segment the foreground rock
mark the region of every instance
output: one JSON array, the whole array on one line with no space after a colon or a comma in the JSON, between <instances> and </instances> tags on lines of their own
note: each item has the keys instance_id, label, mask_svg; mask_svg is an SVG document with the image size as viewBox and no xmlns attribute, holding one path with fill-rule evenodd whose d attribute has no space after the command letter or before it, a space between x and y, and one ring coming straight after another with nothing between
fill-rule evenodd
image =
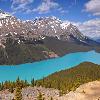
<instances>
[{"instance_id":1,"label":"foreground rock","mask_svg":"<svg viewBox=\"0 0 100 100\"><path fill-rule=\"evenodd\" d=\"M95 82L91 82L81 85L78 89L77 87L76 91L72 92L74 91L72 91L65 95L59 98L58 100L100 100L100 81L93 81Z\"/></svg>"},{"instance_id":2,"label":"foreground rock","mask_svg":"<svg viewBox=\"0 0 100 100\"><path fill-rule=\"evenodd\" d=\"M22 90L22 97L23 99L21 100L37 100L37 98L39 95L39 93L41 93L43 98L46 98L43 100L51 100L52 97L54 100L57 100L59 97L59 90L51 88L37 87L32 87L28 86L30 87L24 88ZM0 100L15 100L15 96L14 95L16 94L12 93L11 93L7 90L3 90L5 91L0 91Z\"/></svg>"},{"instance_id":3,"label":"foreground rock","mask_svg":"<svg viewBox=\"0 0 100 100\"><path fill-rule=\"evenodd\" d=\"M22 94L23 100L37 100L37 98L40 92L42 94L45 99L46 100L50 100L51 97L55 100L59 97L59 90L50 88L38 87L33 87L35 88L31 87L27 87L27 88L22 89Z\"/></svg>"},{"instance_id":4,"label":"foreground rock","mask_svg":"<svg viewBox=\"0 0 100 100\"><path fill-rule=\"evenodd\" d=\"M14 98L14 94L11 93L7 90L3 91L0 91L0 100L12 100Z\"/></svg>"},{"instance_id":5,"label":"foreground rock","mask_svg":"<svg viewBox=\"0 0 100 100\"><path fill-rule=\"evenodd\" d=\"M43 100L51 100L51 96L53 99L54 100L100 100L100 81L92 81L94 82L90 82L82 85L75 90L77 91L72 91L67 94L63 95L64 96L59 96L60 94L59 95L59 90L50 88L38 87L31 87L23 88L22 91L22 95L23 99L21 100L37 100L37 98L39 95L40 92L45 99ZM7 90L3 91L0 91L0 100L13 100L14 96L15 95L11 93Z\"/></svg>"}]
</instances>

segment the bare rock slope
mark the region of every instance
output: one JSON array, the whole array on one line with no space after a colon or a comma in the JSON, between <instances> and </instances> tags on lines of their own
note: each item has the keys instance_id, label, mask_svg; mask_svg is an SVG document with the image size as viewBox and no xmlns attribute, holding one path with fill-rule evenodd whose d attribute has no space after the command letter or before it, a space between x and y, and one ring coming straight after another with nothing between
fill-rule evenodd
<instances>
[{"instance_id":1,"label":"bare rock slope","mask_svg":"<svg viewBox=\"0 0 100 100\"><path fill-rule=\"evenodd\" d=\"M72 91L65 95L61 97L60 96L58 100L100 100L100 81L92 81L94 82L90 82L82 85L75 90L77 91L72 92L74 91Z\"/></svg>"}]
</instances>

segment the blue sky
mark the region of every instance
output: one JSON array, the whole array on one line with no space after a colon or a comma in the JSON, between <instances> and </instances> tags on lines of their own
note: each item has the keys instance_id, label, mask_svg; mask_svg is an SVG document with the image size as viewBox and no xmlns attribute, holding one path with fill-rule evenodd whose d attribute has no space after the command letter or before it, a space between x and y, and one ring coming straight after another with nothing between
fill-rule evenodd
<instances>
[{"instance_id":1,"label":"blue sky","mask_svg":"<svg viewBox=\"0 0 100 100\"><path fill-rule=\"evenodd\" d=\"M85 4L90 1L88 0L0 0L0 8L5 11L12 13L17 17L23 20L30 19L35 19L33 18L40 16L38 17L43 16L55 16L63 20L79 21L83 22L81 21L89 20L89 19L97 17L98 16L94 16L89 12L84 11L85 7Z\"/></svg>"},{"instance_id":2,"label":"blue sky","mask_svg":"<svg viewBox=\"0 0 100 100\"><path fill-rule=\"evenodd\" d=\"M51 16L55 16L61 19L61 20L73 22L72 23L79 27L81 31L87 34L91 35L92 34L94 35L96 33L100 34L100 4L100 0L0 0L0 9L1 9L12 14L18 18L22 19L23 20L28 20L35 19L35 17ZM94 26L95 28L95 30L94 30L90 28ZM81 28L80 26L81 24ZM86 30L88 31L85 31ZM91 31L91 34L90 33Z\"/></svg>"}]
</instances>

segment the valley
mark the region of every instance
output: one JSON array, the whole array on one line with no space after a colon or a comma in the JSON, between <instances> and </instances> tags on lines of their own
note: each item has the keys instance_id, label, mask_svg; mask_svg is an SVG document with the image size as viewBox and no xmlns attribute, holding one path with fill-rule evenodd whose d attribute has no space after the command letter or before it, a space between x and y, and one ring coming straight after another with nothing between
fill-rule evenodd
<instances>
[{"instance_id":1,"label":"valley","mask_svg":"<svg viewBox=\"0 0 100 100\"><path fill-rule=\"evenodd\" d=\"M100 100L100 0L0 0L0 100Z\"/></svg>"},{"instance_id":2,"label":"valley","mask_svg":"<svg viewBox=\"0 0 100 100\"><path fill-rule=\"evenodd\" d=\"M83 62L92 62L96 64L100 64L100 53L96 53L95 51L90 51L88 52L83 52L71 53L66 55L62 57L52 58L54 59L49 59L41 61L30 63L23 64L17 65L1 65L0 68L0 81L2 82L8 80L12 80L12 81L16 80L16 79L19 75L21 79L26 79L30 82L33 77L34 77L35 80L40 79L49 75L57 71L58 71L70 68L75 66ZM12 76L13 77L8 77L8 76Z\"/></svg>"}]
</instances>

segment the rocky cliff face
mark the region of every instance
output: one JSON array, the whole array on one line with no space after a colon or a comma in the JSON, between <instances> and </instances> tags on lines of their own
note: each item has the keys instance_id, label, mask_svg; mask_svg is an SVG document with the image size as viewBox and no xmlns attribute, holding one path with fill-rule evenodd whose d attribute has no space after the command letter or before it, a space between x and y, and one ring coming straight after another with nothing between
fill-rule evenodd
<instances>
[{"instance_id":1,"label":"rocky cliff face","mask_svg":"<svg viewBox=\"0 0 100 100\"><path fill-rule=\"evenodd\" d=\"M61 40L66 41L70 41L77 40L81 42L86 42L87 38L88 37L86 37L82 34L81 33L76 26L75 26L70 23L64 23L64 22L60 20L55 17L50 17L38 18L34 20L24 21L22 21L11 15L2 11L0 11L0 40L4 39L8 34L9 34L15 37L16 39L19 35L21 36L29 38L36 38L45 36L54 37L55 37Z\"/></svg>"}]
</instances>

